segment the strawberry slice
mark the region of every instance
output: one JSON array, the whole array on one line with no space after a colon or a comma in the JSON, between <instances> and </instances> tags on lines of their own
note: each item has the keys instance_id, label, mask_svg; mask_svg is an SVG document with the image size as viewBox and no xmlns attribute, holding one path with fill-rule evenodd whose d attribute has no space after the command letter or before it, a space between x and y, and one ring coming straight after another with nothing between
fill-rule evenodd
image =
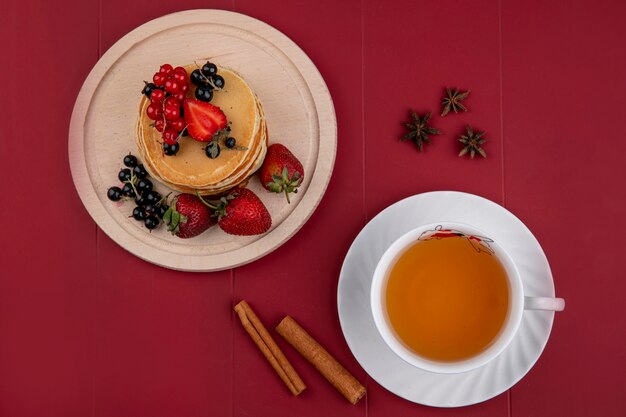
<instances>
[{"instance_id":1,"label":"strawberry slice","mask_svg":"<svg viewBox=\"0 0 626 417\"><path fill-rule=\"evenodd\" d=\"M213 137L218 131L227 127L227 120L225 115L219 107L206 102L193 99L186 99L184 102L184 118L187 124L187 128L189 133L195 140L203 142L211 141Z\"/></svg>"}]
</instances>

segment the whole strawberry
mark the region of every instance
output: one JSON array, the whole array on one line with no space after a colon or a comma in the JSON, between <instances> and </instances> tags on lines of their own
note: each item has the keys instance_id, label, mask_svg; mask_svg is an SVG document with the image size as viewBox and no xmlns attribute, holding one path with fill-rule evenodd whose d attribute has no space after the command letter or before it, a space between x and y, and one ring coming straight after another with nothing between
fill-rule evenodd
<instances>
[{"instance_id":1,"label":"whole strawberry","mask_svg":"<svg viewBox=\"0 0 626 417\"><path fill-rule=\"evenodd\" d=\"M260 170L260 179L262 184L267 190L277 193L284 193L289 204L290 202L289 193L297 193L297 189L301 184L304 177L304 172L303 167L299 160L282 144L277 143L269 146L262 166Z\"/></svg>"},{"instance_id":2,"label":"whole strawberry","mask_svg":"<svg viewBox=\"0 0 626 417\"><path fill-rule=\"evenodd\" d=\"M221 198L216 208L216 214L218 217L218 224L223 231L229 234L245 236L261 234L269 230L272 223L271 217L267 209L259 198L252 191L242 188L232 192L225 197Z\"/></svg>"},{"instance_id":3,"label":"whole strawberry","mask_svg":"<svg viewBox=\"0 0 626 417\"><path fill-rule=\"evenodd\" d=\"M194 237L202 233L216 223L216 219L213 215L212 211L197 195L186 194L179 194L175 199L175 204L172 204L163 216L163 220L167 226L169 231L180 238L189 238Z\"/></svg>"}]
</instances>

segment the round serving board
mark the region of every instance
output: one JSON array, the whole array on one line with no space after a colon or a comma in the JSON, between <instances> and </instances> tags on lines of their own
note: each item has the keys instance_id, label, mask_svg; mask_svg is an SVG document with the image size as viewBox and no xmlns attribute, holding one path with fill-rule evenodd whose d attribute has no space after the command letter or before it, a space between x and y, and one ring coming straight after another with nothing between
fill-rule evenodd
<instances>
[{"instance_id":1,"label":"round serving board","mask_svg":"<svg viewBox=\"0 0 626 417\"><path fill-rule=\"evenodd\" d=\"M332 172L336 151L336 121L332 99L322 77L312 62L296 44L279 31L263 22L241 14L217 10L191 10L161 17L140 26L122 38L106 52L91 71L80 91L72 115L69 134L69 159L74 182L83 204L101 229L122 247L144 260L172 269L194 271L214 271L235 267L255 260L271 252L292 237L312 214L324 194ZM161 227L151 233L140 223L128 217L134 206L134 201L113 203L106 198L106 191L110 186L119 184L117 174L127 153L137 154L134 137L143 80L149 80L161 64L184 65L208 59L241 74L261 100L266 116L270 143L282 142L301 160L305 173L305 180L288 205L283 195L268 192L262 187L257 176L251 177L248 186L261 198L272 216L273 225L268 233L250 237L229 236L216 227L193 239L178 239ZM155 180L155 187L162 195L170 191Z\"/></svg>"}]
</instances>

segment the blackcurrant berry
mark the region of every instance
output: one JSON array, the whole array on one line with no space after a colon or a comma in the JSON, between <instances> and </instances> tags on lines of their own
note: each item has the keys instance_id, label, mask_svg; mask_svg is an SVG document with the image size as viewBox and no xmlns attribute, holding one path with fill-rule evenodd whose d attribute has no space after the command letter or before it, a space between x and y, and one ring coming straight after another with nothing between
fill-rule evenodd
<instances>
[{"instance_id":1,"label":"blackcurrant berry","mask_svg":"<svg viewBox=\"0 0 626 417\"><path fill-rule=\"evenodd\" d=\"M205 79L201 73L200 69L193 70L190 76L190 81L195 85L199 85L203 83Z\"/></svg>"},{"instance_id":2,"label":"blackcurrant berry","mask_svg":"<svg viewBox=\"0 0 626 417\"><path fill-rule=\"evenodd\" d=\"M122 193L126 196L129 197L134 198L136 195L135 191L130 183L125 183L122 189Z\"/></svg>"},{"instance_id":3,"label":"blackcurrant berry","mask_svg":"<svg viewBox=\"0 0 626 417\"><path fill-rule=\"evenodd\" d=\"M120 170L118 174L118 179L122 182L124 182L130 180L131 176L131 170L127 168Z\"/></svg>"},{"instance_id":4,"label":"blackcurrant berry","mask_svg":"<svg viewBox=\"0 0 626 417\"><path fill-rule=\"evenodd\" d=\"M156 210L156 207L152 204L149 203L145 205L144 210L146 214L146 216L154 215Z\"/></svg>"},{"instance_id":5,"label":"blackcurrant berry","mask_svg":"<svg viewBox=\"0 0 626 417\"><path fill-rule=\"evenodd\" d=\"M129 154L125 156L123 160L124 165L130 168L134 168L137 164L137 159L134 155L130 154Z\"/></svg>"},{"instance_id":6,"label":"blackcurrant berry","mask_svg":"<svg viewBox=\"0 0 626 417\"><path fill-rule=\"evenodd\" d=\"M143 193L148 192L152 190L153 186L152 182L148 179L141 179L137 182L136 187L138 192Z\"/></svg>"},{"instance_id":7,"label":"blackcurrant berry","mask_svg":"<svg viewBox=\"0 0 626 417\"><path fill-rule=\"evenodd\" d=\"M133 169L134 173L137 178L142 179L146 178L148 175L147 171L146 170L143 165L144 164L138 164L140 165L136 165Z\"/></svg>"},{"instance_id":8,"label":"blackcurrant berry","mask_svg":"<svg viewBox=\"0 0 626 417\"><path fill-rule=\"evenodd\" d=\"M201 85L196 88L195 93L195 98L201 101L208 102L212 100L213 96L213 92L212 88L204 85Z\"/></svg>"},{"instance_id":9,"label":"blackcurrant berry","mask_svg":"<svg viewBox=\"0 0 626 417\"><path fill-rule=\"evenodd\" d=\"M153 204L155 205L161 200L161 196L158 192L153 190L143 194L143 196L149 204Z\"/></svg>"},{"instance_id":10,"label":"blackcurrant berry","mask_svg":"<svg viewBox=\"0 0 626 417\"><path fill-rule=\"evenodd\" d=\"M220 146L215 142L211 142L206 146L205 151L206 154L209 158L214 159L218 157L220 153Z\"/></svg>"},{"instance_id":11,"label":"blackcurrant berry","mask_svg":"<svg viewBox=\"0 0 626 417\"><path fill-rule=\"evenodd\" d=\"M212 63L207 61L207 63L203 65L202 69L201 70L202 74L206 77L211 77L216 74L217 74L217 67L216 65Z\"/></svg>"},{"instance_id":12,"label":"blackcurrant berry","mask_svg":"<svg viewBox=\"0 0 626 417\"><path fill-rule=\"evenodd\" d=\"M133 209L132 216L135 220L139 221L143 221L146 217L146 215L145 211L143 207L138 206Z\"/></svg>"},{"instance_id":13,"label":"blackcurrant berry","mask_svg":"<svg viewBox=\"0 0 626 417\"><path fill-rule=\"evenodd\" d=\"M220 89L224 88L225 84L225 82L224 78L219 75L214 75L212 78L212 82L215 87L216 88Z\"/></svg>"},{"instance_id":14,"label":"blackcurrant berry","mask_svg":"<svg viewBox=\"0 0 626 417\"><path fill-rule=\"evenodd\" d=\"M176 154L179 150L180 146L178 142L172 145L166 144L168 143L163 143L163 150L165 154L165 155L172 156Z\"/></svg>"},{"instance_id":15,"label":"blackcurrant berry","mask_svg":"<svg viewBox=\"0 0 626 417\"><path fill-rule=\"evenodd\" d=\"M165 213L169 208L167 205L161 204L161 205L157 207L156 213L157 217L161 219L164 217Z\"/></svg>"},{"instance_id":16,"label":"blackcurrant berry","mask_svg":"<svg viewBox=\"0 0 626 417\"><path fill-rule=\"evenodd\" d=\"M146 199L142 196L139 196L135 198L135 202L138 206L145 207L148 203Z\"/></svg>"},{"instance_id":17,"label":"blackcurrant berry","mask_svg":"<svg viewBox=\"0 0 626 417\"><path fill-rule=\"evenodd\" d=\"M158 88L154 83L146 83L141 93L145 95L149 98L150 98L152 91Z\"/></svg>"},{"instance_id":18,"label":"blackcurrant berry","mask_svg":"<svg viewBox=\"0 0 626 417\"><path fill-rule=\"evenodd\" d=\"M153 216L147 216L144 221L144 224L147 229L151 230L156 228L159 224L159 220L157 217Z\"/></svg>"},{"instance_id":19,"label":"blackcurrant berry","mask_svg":"<svg viewBox=\"0 0 626 417\"><path fill-rule=\"evenodd\" d=\"M107 197L112 201L118 201L121 199L122 195L122 190L118 187L117 186L113 186L108 189L107 193Z\"/></svg>"},{"instance_id":20,"label":"blackcurrant berry","mask_svg":"<svg viewBox=\"0 0 626 417\"><path fill-rule=\"evenodd\" d=\"M236 144L236 139L233 137L228 137L225 141L225 146L228 148L234 148Z\"/></svg>"}]
</instances>

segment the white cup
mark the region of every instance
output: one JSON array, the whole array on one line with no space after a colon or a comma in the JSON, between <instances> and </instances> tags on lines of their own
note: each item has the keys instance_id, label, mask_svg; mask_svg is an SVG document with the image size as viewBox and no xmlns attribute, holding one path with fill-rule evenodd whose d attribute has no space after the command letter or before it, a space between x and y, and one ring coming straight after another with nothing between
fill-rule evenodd
<instances>
[{"instance_id":1,"label":"white cup","mask_svg":"<svg viewBox=\"0 0 626 417\"><path fill-rule=\"evenodd\" d=\"M479 230L471 226L459 223L441 222L422 226L411 231L398 238L386 251L378 262L371 285L371 306L376 327L384 340L393 352L409 364L427 371L438 373L460 373L475 369L486 364L498 356L511 342L519 328L524 310L540 310L563 311L565 303L563 299L550 297L525 297L519 271L513 260L504 249ZM497 257L505 268L508 281L509 295L508 311L503 326L493 342L484 350L472 357L461 361L451 362L434 361L419 355L405 345L395 332L389 321L386 305L386 290L390 269L401 254L418 240L443 238L448 234L465 237L479 251L488 251Z\"/></svg>"}]
</instances>

